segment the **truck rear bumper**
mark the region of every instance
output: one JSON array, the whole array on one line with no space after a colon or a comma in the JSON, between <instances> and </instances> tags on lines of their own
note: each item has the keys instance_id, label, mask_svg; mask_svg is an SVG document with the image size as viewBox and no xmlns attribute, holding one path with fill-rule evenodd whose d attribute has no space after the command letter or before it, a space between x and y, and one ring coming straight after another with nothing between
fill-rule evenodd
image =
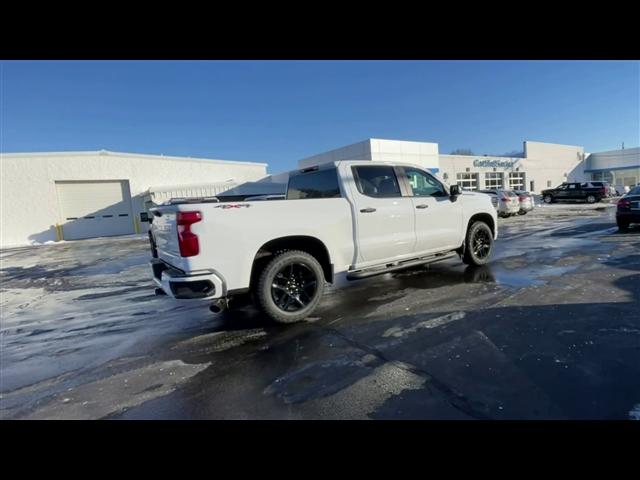
<instances>
[{"instance_id":1,"label":"truck rear bumper","mask_svg":"<svg viewBox=\"0 0 640 480\"><path fill-rule=\"evenodd\" d=\"M630 210L628 211L616 211L616 219L621 220L632 223L640 223L640 210Z\"/></svg>"},{"instance_id":2,"label":"truck rear bumper","mask_svg":"<svg viewBox=\"0 0 640 480\"><path fill-rule=\"evenodd\" d=\"M218 275L211 273L192 275L188 275L172 267L161 260L157 259L152 259L150 263L153 273L153 278L156 285L164 291L169 296L176 299L215 299L224 297L225 286L224 282Z\"/></svg>"}]
</instances>

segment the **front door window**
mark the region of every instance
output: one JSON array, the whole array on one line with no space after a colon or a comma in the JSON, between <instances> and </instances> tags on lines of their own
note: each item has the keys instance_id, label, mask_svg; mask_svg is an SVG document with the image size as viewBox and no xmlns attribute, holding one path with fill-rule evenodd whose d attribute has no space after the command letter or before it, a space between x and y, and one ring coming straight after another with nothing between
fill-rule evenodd
<instances>
[{"instance_id":1,"label":"front door window","mask_svg":"<svg viewBox=\"0 0 640 480\"><path fill-rule=\"evenodd\" d=\"M444 197L448 196L447 192L442 183L426 172L417 169L405 168L405 172L412 190L413 196L420 197L430 196L433 197Z\"/></svg>"}]
</instances>

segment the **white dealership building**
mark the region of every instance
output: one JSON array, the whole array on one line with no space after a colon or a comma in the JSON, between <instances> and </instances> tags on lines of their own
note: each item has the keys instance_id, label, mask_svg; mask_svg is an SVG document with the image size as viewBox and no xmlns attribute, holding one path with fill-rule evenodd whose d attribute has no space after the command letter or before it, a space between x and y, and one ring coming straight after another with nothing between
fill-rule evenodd
<instances>
[{"instance_id":1,"label":"white dealership building","mask_svg":"<svg viewBox=\"0 0 640 480\"><path fill-rule=\"evenodd\" d=\"M0 247L146 232L147 226L147 213L150 206L174 197L212 196L243 183L257 181L279 183L272 192L252 186L256 194L279 193L289 174L267 175L266 163L244 162L103 151L86 152L32 153L0 153ZM516 156L458 155L441 154L437 143L369 138L360 142L308 157L298 162L298 169L335 160L372 160L411 163L431 170L448 184L460 184L464 189L508 188L529 190L536 193L567 181L603 180L615 185L619 192L640 182L640 148L635 148L589 154L580 146L524 141L522 152Z\"/></svg>"},{"instance_id":2,"label":"white dealership building","mask_svg":"<svg viewBox=\"0 0 640 480\"><path fill-rule=\"evenodd\" d=\"M451 155L441 154L437 143L376 139L370 139L300 160L299 167L304 168L316 163L345 159L355 159L402 162L420 165L432 171L449 184L458 184L469 190L492 188L509 188L526 190L537 192L545 188L555 186L565 181L582 181L585 177L584 169L585 154L584 147L525 141L522 155L515 157L491 156L483 155Z\"/></svg>"},{"instance_id":3,"label":"white dealership building","mask_svg":"<svg viewBox=\"0 0 640 480\"><path fill-rule=\"evenodd\" d=\"M147 210L149 201L170 197L213 195L244 182L257 180L266 176L266 163L261 163L110 152L105 150L88 152L35 153L0 153L1 190L0 195L0 247L18 245L146 232Z\"/></svg>"},{"instance_id":4,"label":"white dealership building","mask_svg":"<svg viewBox=\"0 0 640 480\"><path fill-rule=\"evenodd\" d=\"M621 192L628 187L640 184L640 147L594 153L588 155L585 167L585 172L590 179L608 182L613 185Z\"/></svg>"},{"instance_id":5,"label":"white dealership building","mask_svg":"<svg viewBox=\"0 0 640 480\"><path fill-rule=\"evenodd\" d=\"M419 165L432 171L448 184L458 184L466 190L479 190L493 188L521 189L537 193L544 189L554 187L564 182L581 182L589 180L603 180L615 185L620 192L640 181L640 148L588 154L583 147L579 146L530 141L524 141L522 152L515 156L473 155L453 155L441 154L437 143L379 139L371 138L367 140L302 159L297 163L300 168L326 162L346 159L403 162Z\"/></svg>"}]
</instances>

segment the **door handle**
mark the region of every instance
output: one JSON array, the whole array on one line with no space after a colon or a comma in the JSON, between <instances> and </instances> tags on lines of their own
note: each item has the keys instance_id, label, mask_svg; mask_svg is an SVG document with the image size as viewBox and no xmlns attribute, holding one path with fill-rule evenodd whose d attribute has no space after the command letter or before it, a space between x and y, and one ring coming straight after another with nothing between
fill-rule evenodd
<instances>
[{"instance_id":1,"label":"door handle","mask_svg":"<svg viewBox=\"0 0 640 480\"><path fill-rule=\"evenodd\" d=\"M376 208L365 208L360 210L361 213L372 213L376 211Z\"/></svg>"},{"instance_id":2,"label":"door handle","mask_svg":"<svg viewBox=\"0 0 640 480\"><path fill-rule=\"evenodd\" d=\"M429 207L429 205L427 204L421 204L416 206L417 209L425 209Z\"/></svg>"}]
</instances>

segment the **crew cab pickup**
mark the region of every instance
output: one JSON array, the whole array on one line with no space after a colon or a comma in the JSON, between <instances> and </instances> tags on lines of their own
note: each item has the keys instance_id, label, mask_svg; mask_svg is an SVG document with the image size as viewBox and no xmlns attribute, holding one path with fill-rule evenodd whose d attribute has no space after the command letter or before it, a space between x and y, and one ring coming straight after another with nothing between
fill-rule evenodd
<instances>
[{"instance_id":1,"label":"crew cab pickup","mask_svg":"<svg viewBox=\"0 0 640 480\"><path fill-rule=\"evenodd\" d=\"M562 183L561 185L553 189L547 189L542 191L541 193L543 200L547 204L565 200L580 201L585 201L588 203L592 203L600 201L603 198L607 196L607 192L605 186L592 186L587 183Z\"/></svg>"},{"instance_id":2,"label":"crew cab pickup","mask_svg":"<svg viewBox=\"0 0 640 480\"><path fill-rule=\"evenodd\" d=\"M498 235L496 212L488 195L461 191L458 185L448 187L429 172L414 165L369 161L339 161L290 172L285 196L268 200L221 201L192 199L159 206L152 209L153 219L149 233L153 258L151 264L158 294L166 294L177 299L205 299L213 302L212 311L227 308L232 298L250 293L258 307L275 321L289 323L303 319L312 313L320 301L326 282L332 283L339 277L354 280L459 256L465 264L480 265L487 263Z\"/></svg>"}]
</instances>

